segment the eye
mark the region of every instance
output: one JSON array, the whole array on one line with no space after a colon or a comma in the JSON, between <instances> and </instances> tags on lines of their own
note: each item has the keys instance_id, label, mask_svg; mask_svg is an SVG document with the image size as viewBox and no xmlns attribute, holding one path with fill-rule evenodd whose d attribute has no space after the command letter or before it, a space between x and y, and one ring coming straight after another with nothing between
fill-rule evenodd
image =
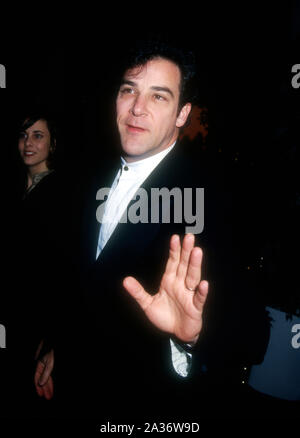
<instances>
[{"instance_id":1,"label":"eye","mask_svg":"<svg viewBox=\"0 0 300 438\"><path fill-rule=\"evenodd\" d=\"M19 139L25 139L27 136L28 135L24 132L20 132L22 133L19 133Z\"/></svg>"},{"instance_id":2,"label":"eye","mask_svg":"<svg viewBox=\"0 0 300 438\"><path fill-rule=\"evenodd\" d=\"M37 139L39 139L43 138L43 135L39 133L37 133L33 136Z\"/></svg>"},{"instance_id":3,"label":"eye","mask_svg":"<svg viewBox=\"0 0 300 438\"><path fill-rule=\"evenodd\" d=\"M134 88L130 87L125 87L120 89L120 93L121 95L130 94L134 94L135 91Z\"/></svg>"},{"instance_id":4,"label":"eye","mask_svg":"<svg viewBox=\"0 0 300 438\"><path fill-rule=\"evenodd\" d=\"M155 100L162 101L166 100L167 99L163 96L159 94L155 94L154 97Z\"/></svg>"}]
</instances>

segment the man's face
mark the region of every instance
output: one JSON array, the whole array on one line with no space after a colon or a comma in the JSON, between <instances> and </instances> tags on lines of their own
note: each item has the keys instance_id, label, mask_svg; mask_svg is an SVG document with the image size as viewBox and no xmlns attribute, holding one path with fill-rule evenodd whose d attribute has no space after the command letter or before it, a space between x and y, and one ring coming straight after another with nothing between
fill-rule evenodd
<instances>
[{"instance_id":1,"label":"man's face","mask_svg":"<svg viewBox=\"0 0 300 438\"><path fill-rule=\"evenodd\" d=\"M172 145L178 137L180 127L184 125L191 108L191 104L186 104L178 114L181 74L177 65L170 61L162 58L157 58L147 62L144 66L132 68L126 71L118 95L116 104L117 114L117 121L124 158L131 163L156 154Z\"/></svg>"}]
</instances>

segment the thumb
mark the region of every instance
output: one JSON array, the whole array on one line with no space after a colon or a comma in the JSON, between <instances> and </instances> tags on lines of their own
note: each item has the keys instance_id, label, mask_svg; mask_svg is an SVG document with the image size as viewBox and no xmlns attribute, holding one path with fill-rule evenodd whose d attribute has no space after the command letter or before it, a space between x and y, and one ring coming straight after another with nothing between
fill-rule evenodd
<instances>
[{"instance_id":1,"label":"thumb","mask_svg":"<svg viewBox=\"0 0 300 438\"><path fill-rule=\"evenodd\" d=\"M194 295L194 304L197 309L197 310L202 312L203 309L207 298L209 288L209 284L206 280L202 280L204 281L201 281Z\"/></svg>"},{"instance_id":2,"label":"thumb","mask_svg":"<svg viewBox=\"0 0 300 438\"><path fill-rule=\"evenodd\" d=\"M126 277L123 281L123 285L124 287L127 291L137 302L144 311L152 302L153 298L148 292L147 293L143 287L135 278L131 277Z\"/></svg>"}]
</instances>

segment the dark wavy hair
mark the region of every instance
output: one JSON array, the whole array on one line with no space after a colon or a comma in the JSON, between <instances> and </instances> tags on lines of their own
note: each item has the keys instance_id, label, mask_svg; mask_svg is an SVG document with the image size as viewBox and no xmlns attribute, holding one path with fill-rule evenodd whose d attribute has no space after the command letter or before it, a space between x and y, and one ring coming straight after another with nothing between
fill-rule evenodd
<instances>
[{"instance_id":1,"label":"dark wavy hair","mask_svg":"<svg viewBox=\"0 0 300 438\"><path fill-rule=\"evenodd\" d=\"M117 78L119 86L123 77L125 71L136 67L143 66L149 61L158 58L166 59L177 65L181 73L180 90L179 105L178 112L187 103L195 104L198 97L198 90L196 74L197 74L196 61L194 54L190 49L182 45L177 44L165 37L157 36L152 38L150 37L146 39L136 41L131 47L123 56L123 61Z\"/></svg>"}]
</instances>

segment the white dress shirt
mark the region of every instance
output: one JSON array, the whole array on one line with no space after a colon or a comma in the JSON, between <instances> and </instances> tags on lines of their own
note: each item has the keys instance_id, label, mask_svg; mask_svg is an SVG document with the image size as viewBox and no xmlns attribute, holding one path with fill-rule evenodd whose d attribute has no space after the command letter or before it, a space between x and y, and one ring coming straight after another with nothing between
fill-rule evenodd
<instances>
[{"instance_id":1,"label":"white dress shirt","mask_svg":"<svg viewBox=\"0 0 300 438\"><path fill-rule=\"evenodd\" d=\"M150 174L162 160L173 148L175 144L174 142L170 147L156 154L145 159L129 163L121 156L121 167L114 180L106 201L102 222L100 226L98 242L96 254L96 259L98 258L116 227L131 200L138 189ZM191 354L186 352L179 346L170 339L171 350L173 367L177 373L183 377L187 377L191 364Z\"/></svg>"},{"instance_id":2,"label":"white dress shirt","mask_svg":"<svg viewBox=\"0 0 300 438\"><path fill-rule=\"evenodd\" d=\"M138 189L163 158L172 150L175 144L175 143L168 148L154 155L139 161L127 163L123 157L121 157L121 168L118 172L114 180L107 199L100 229L96 257L97 258L112 234L129 203Z\"/></svg>"}]
</instances>

